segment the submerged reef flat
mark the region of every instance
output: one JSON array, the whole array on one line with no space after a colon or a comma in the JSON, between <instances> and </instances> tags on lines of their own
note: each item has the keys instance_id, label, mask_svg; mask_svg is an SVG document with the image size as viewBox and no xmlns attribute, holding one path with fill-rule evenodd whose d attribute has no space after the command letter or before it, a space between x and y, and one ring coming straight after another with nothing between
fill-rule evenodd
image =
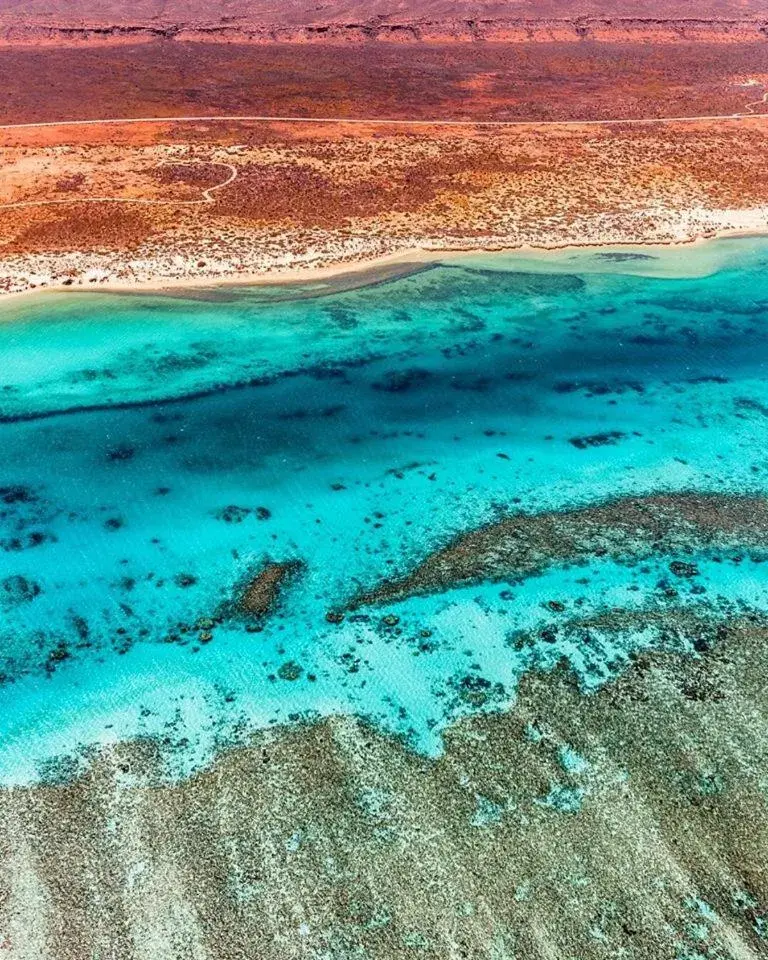
<instances>
[{"instance_id":1,"label":"submerged reef flat","mask_svg":"<svg viewBox=\"0 0 768 960\"><path fill-rule=\"evenodd\" d=\"M330 716L359 715L429 756L443 750L443 732L467 713L508 708L529 669L553 670L564 657L585 692L613 680L645 648L695 654L694 640L657 627L671 609L701 609L716 624L745 613L768 614L768 464L764 451L768 310L768 245L747 239L696 252L687 277L681 251L563 251L547 260L491 255L431 264L407 275L376 276L370 286L239 287L222 300L72 294L27 301L0 328L8 376L0 395L0 435L4 453L0 494L0 784L34 784L53 761L84 770L94 747L136 737L156 741L169 778L188 776L262 728ZM612 609L634 611L634 630L604 630Z\"/></svg>"},{"instance_id":2,"label":"submerged reef flat","mask_svg":"<svg viewBox=\"0 0 768 960\"><path fill-rule=\"evenodd\" d=\"M258 617L264 617L274 606L278 600L281 590L285 585L287 580L301 569L301 564L295 561L287 563L267 563L260 572L247 583L239 600L238 606L245 613L252 614Z\"/></svg>"},{"instance_id":3,"label":"submerged reef flat","mask_svg":"<svg viewBox=\"0 0 768 960\"><path fill-rule=\"evenodd\" d=\"M768 624L741 617L714 632L702 622L669 614L667 630L689 629L704 642L695 655L645 653L617 680L585 697L567 671L527 674L510 711L465 719L447 730L443 755L427 759L360 720L339 717L260 732L245 747L222 754L211 768L178 783L167 783L153 741L122 744L96 755L87 773L72 779L67 770L50 769L46 784L0 791L0 923L9 955L20 960L112 958L382 958L571 958L758 958L768 942L768 808L766 804ZM634 627L616 610L613 628Z\"/></svg>"},{"instance_id":4,"label":"submerged reef flat","mask_svg":"<svg viewBox=\"0 0 768 960\"><path fill-rule=\"evenodd\" d=\"M394 960L417 957L477 960L753 960L768 948L768 459L764 445L768 408L768 243L750 239L683 276L681 253L563 250L549 261L486 256L432 265L365 286L238 289L219 299L64 294L26 302L0 331L7 371L0 401L0 952L13 960Z\"/></svg>"},{"instance_id":5,"label":"submerged reef flat","mask_svg":"<svg viewBox=\"0 0 768 960\"><path fill-rule=\"evenodd\" d=\"M467 583L525 577L550 565L608 555L626 559L712 547L768 547L768 498L681 493L629 497L577 510L513 516L465 534L445 548L430 555L407 576L389 581L352 600L352 606L398 601L419 593L430 593ZM681 560L671 562L671 572L679 576L696 576L698 569Z\"/></svg>"}]
</instances>

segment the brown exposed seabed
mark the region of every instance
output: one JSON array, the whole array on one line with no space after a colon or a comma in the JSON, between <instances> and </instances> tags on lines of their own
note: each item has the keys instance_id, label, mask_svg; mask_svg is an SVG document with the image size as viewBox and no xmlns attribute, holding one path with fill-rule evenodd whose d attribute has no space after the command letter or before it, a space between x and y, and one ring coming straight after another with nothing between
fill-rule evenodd
<instances>
[{"instance_id":1,"label":"brown exposed seabed","mask_svg":"<svg viewBox=\"0 0 768 960\"><path fill-rule=\"evenodd\" d=\"M267 562L262 568L245 586L237 602L239 609L243 612L258 617L263 617L277 604L282 590L290 578L299 572L302 565L298 560L280 563L274 562Z\"/></svg>"},{"instance_id":2,"label":"brown exposed seabed","mask_svg":"<svg viewBox=\"0 0 768 960\"><path fill-rule=\"evenodd\" d=\"M685 553L697 548L768 547L768 499L761 496L736 496L712 494L676 493L623 498L578 509L537 514L516 514L462 535L445 547L429 555L408 574L386 581L352 598L350 607L399 601L415 594L437 592L457 585L504 578L517 578L536 573L550 565L604 555L622 558L635 558L643 555ZM611 436L575 437L571 442L577 447L611 442Z\"/></svg>"},{"instance_id":3,"label":"brown exposed seabed","mask_svg":"<svg viewBox=\"0 0 768 960\"><path fill-rule=\"evenodd\" d=\"M527 676L511 712L465 719L447 732L444 756L427 760L357 720L340 718L258 734L249 746L223 754L211 769L175 785L159 781L152 744L125 745L97 758L88 774L72 782L0 791L0 927L5 955L16 960L115 958L236 960L300 958L524 958L528 960L628 958L664 960L690 956L756 958L764 954L768 900L768 808L766 804L768 629L744 618L714 632L704 609L699 615L670 611L665 628L699 639L700 656L642 655L624 677L593 695L581 695L565 672Z\"/></svg>"},{"instance_id":4,"label":"brown exposed seabed","mask_svg":"<svg viewBox=\"0 0 768 960\"><path fill-rule=\"evenodd\" d=\"M3 123L228 112L374 118L370 125L224 122L143 123L0 130L0 292L201 283L213 288L166 294L235 300L241 292L215 283L268 277L303 281L290 299L394 276L454 250L683 241L743 230L767 230L766 120L761 118L768 76L765 12L760 0L705 0L693 15L677 0L652 0L639 18L624 0L486 0L408 0L393 13L390 0L276 6L265 0L233 0L226 23L193 0L101 4L97 20L85 3L20 0L0 14ZM167 744L140 740L91 754L86 772L55 760L35 786L0 789L0 958L11 960L376 960L760 960L768 946L768 624L724 603L682 609L671 589L649 610L606 609L587 618L557 608L552 629L508 638L531 665L509 710L466 717L444 732L445 753L428 759L358 718L337 717L261 731L185 781L165 780ZM768 500L689 493L629 498L560 513L511 516L461 536L405 572L353 597L350 605L378 604L487 579L513 579L600 554L630 559L667 552L677 577L689 577L695 549L760 551L768 545ZM565 668L538 673L536 655L558 635L589 648L649 631L663 652L639 655L620 678L586 695ZM259 567L215 620L199 622L202 643L222 616L264 617L273 611L298 564L280 561ZM508 701L470 674L448 686L467 710ZM334 277L340 266L379 261L382 273ZM728 119L637 124L637 119L726 114ZM620 439L597 435L571 439L577 449ZM534 120L523 129L482 126L487 120ZM470 120L469 126L422 125L426 119ZM288 660L280 678L294 681L302 667Z\"/></svg>"}]
</instances>

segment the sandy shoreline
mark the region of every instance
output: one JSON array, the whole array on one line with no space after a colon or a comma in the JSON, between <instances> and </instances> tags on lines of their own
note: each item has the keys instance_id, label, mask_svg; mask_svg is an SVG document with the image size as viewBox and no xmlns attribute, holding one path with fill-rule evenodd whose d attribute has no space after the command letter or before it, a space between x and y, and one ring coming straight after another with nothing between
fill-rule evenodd
<instances>
[{"instance_id":1,"label":"sandy shoreline","mask_svg":"<svg viewBox=\"0 0 768 960\"><path fill-rule=\"evenodd\" d=\"M706 249L713 256L705 257L704 272L711 272L723 258L716 250L718 244L733 239L759 239L768 237L768 227L755 224L743 228L727 229L666 241L651 239L644 241L589 240L538 245L530 244L514 245L494 244L448 247L410 247L384 254L341 259L309 266L273 266L257 272L246 272L232 275L202 274L171 277L138 278L132 281L117 280L106 277L95 282L55 283L0 293L0 307L22 300L27 301L55 293L102 293L118 295L157 294L184 298L185 293L208 292L211 300L217 299L216 293L248 287L328 286L316 292L336 292L387 280L436 263L503 256L526 262L526 268L535 267L535 261L545 264L547 269L557 268L557 256L596 253L640 252L654 257L667 259L676 252ZM673 264L663 266L638 259L635 263L621 261L622 272L675 276L691 275L690 263L675 270ZM610 269L610 261L601 264L601 270Z\"/></svg>"},{"instance_id":2,"label":"sandy shoreline","mask_svg":"<svg viewBox=\"0 0 768 960\"><path fill-rule=\"evenodd\" d=\"M240 130L181 136L145 131L148 140L95 143L49 142L0 148L0 160L8 174L4 198L23 205L5 210L0 247L0 302L30 291L100 290L118 293L191 291L210 298L222 286L346 284L449 258L495 254L551 264L566 251L633 248L690 249L703 240L768 232L768 185L763 174L768 127L674 125L640 131L602 127L589 131L392 133ZM671 253L663 261L684 274L691 267ZM221 189L224 166L229 169L227 189Z\"/></svg>"}]
</instances>

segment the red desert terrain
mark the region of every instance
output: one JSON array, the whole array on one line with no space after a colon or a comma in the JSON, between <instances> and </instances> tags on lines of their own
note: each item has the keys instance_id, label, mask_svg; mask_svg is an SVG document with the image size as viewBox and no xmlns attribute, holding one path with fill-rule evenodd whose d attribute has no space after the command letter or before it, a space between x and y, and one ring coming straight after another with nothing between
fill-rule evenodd
<instances>
[{"instance_id":1,"label":"red desert terrain","mask_svg":"<svg viewBox=\"0 0 768 960\"><path fill-rule=\"evenodd\" d=\"M223 277L357 259L415 247L464 247L683 239L727 229L763 229L768 202L764 164L768 106L768 10L764 0L648 0L472 0L215 0L105 0L0 0L0 211L0 289L117 279ZM17 126L89 120L90 126ZM99 120L140 119L131 125Z\"/></svg>"},{"instance_id":2,"label":"red desert terrain","mask_svg":"<svg viewBox=\"0 0 768 960\"><path fill-rule=\"evenodd\" d=\"M733 114L754 98L741 84L750 78L768 75L768 39L761 42L680 42L671 57L669 46L635 42L562 41L521 44L496 43L349 44L340 55L337 43L302 47L287 43L264 45L154 41L111 46L95 44L46 47L44 57L36 46L0 47L0 65L5 79L0 90L0 123L124 117L247 115L353 118L524 120L600 119Z\"/></svg>"},{"instance_id":3,"label":"red desert terrain","mask_svg":"<svg viewBox=\"0 0 768 960\"><path fill-rule=\"evenodd\" d=\"M121 39L143 31L148 35L173 37L185 32L236 39L237 32L268 41L278 39L328 40L345 34L362 39L401 40L498 37L506 31L530 40L531 32L561 31L582 38L590 32L658 29L660 33L677 33L681 28L721 30L767 17L763 0L701 0L694 5L678 0L572 0L406 0L328 0L321 2L294 0L278 3L267 0L220 0L216 4L188 0L139 0L129 4L116 0L95 4L86 0L0 0L0 13L7 42L17 42L26 32L50 39Z\"/></svg>"}]
</instances>

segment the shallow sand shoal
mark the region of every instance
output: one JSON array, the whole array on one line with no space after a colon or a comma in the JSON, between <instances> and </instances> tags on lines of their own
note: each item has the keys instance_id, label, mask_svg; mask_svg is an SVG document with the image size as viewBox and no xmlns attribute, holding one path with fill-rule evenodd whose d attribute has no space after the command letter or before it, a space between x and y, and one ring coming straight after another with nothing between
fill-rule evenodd
<instances>
[{"instance_id":1,"label":"shallow sand shoal","mask_svg":"<svg viewBox=\"0 0 768 960\"><path fill-rule=\"evenodd\" d=\"M471 249L429 249L416 247L369 258L353 259L307 266L280 266L229 276L207 276L198 272L169 278L145 276L130 282L104 274L95 281L75 284L45 283L43 289L33 286L0 295L0 320L6 307L15 311L20 299L37 307L51 294L72 293L102 293L128 296L150 294L186 299L226 300L231 291L252 286L305 288L294 292L296 296L318 296L376 284L441 263L499 270L521 270L536 272L619 273L672 278L707 275L761 251L768 238L762 210L754 219L754 226L668 242L627 243L591 242L544 246L525 245L517 247L493 246Z\"/></svg>"}]
</instances>

